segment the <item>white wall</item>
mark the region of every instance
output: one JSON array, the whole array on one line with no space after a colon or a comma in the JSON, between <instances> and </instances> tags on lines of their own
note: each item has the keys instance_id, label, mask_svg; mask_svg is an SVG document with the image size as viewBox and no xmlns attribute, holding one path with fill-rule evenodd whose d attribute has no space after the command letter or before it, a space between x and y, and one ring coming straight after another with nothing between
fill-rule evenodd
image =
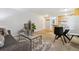
<instances>
[{"instance_id":1,"label":"white wall","mask_svg":"<svg viewBox=\"0 0 79 59\"><path fill-rule=\"evenodd\" d=\"M19 30L23 28L23 24L28 22L28 20L32 20L32 22L34 22L36 24L37 28L37 30L35 31L43 29L43 23L41 18L37 15L33 15L32 13L28 12L26 13L22 13L16 14L13 16L11 16L5 19L0 20L0 26L6 28L6 29L10 29L12 31L12 35L16 35Z\"/></svg>"},{"instance_id":2,"label":"white wall","mask_svg":"<svg viewBox=\"0 0 79 59\"><path fill-rule=\"evenodd\" d=\"M70 29L70 33L78 33L79 35L79 16L68 16L68 18L67 16L65 20L67 21L66 26L68 26Z\"/></svg>"}]
</instances>

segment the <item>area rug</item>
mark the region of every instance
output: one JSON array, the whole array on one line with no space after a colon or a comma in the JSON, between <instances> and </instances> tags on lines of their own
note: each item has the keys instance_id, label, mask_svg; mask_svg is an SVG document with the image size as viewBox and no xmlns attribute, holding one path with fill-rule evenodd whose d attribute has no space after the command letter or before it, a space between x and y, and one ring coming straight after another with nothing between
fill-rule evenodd
<instances>
[{"instance_id":1,"label":"area rug","mask_svg":"<svg viewBox=\"0 0 79 59\"><path fill-rule=\"evenodd\" d=\"M35 51L47 51L51 48L52 44L46 41L42 41L42 44L39 44L35 47L33 47L35 48L31 50Z\"/></svg>"}]
</instances>

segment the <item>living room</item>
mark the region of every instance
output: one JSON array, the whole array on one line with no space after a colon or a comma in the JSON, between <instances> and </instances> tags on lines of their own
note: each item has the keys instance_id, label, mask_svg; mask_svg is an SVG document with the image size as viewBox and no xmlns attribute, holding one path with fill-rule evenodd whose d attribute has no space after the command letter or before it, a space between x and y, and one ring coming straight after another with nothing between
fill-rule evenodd
<instances>
[{"instance_id":1,"label":"living room","mask_svg":"<svg viewBox=\"0 0 79 59\"><path fill-rule=\"evenodd\" d=\"M78 37L75 38L73 37L73 39L69 43L67 39L67 43L64 42L63 44L63 41L61 39L55 40L55 42L53 42L55 37L55 34L54 34L54 28L56 26L58 27L58 26L61 27L62 26L66 28L70 28L72 31L68 31L71 32L71 34L73 34L75 32L75 33L77 33L76 35L71 35L69 37L71 37L71 36L78 36L78 33L77 34L79 28L76 28L76 25L78 26L78 24L75 23L75 22L78 22L78 19L79 19L78 15L79 16L79 8L0 8L0 14L1 16L0 16L0 31L4 31L4 35L5 37L3 42L2 41L0 45L1 45L1 49L0 50L2 50L2 51L20 51L21 50L21 51L30 51L31 49L32 51L73 51L73 50L76 51L76 50L79 50L78 44L79 44ZM16 43L16 41L19 41L21 44L17 43L17 44L15 44ZM8 43L6 43L7 45L5 45L5 42L6 40L8 41ZM27 35L25 35L23 33L27 32ZM32 39L35 39L32 44ZM33 33L31 32L31 29L33 29ZM77 19L77 21L74 21L74 19ZM73 26L73 23L75 23L75 26ZM16 48L16 45L19 46ZM11 39L15 39L11 41ZM4 46L8 46L8 47L4 47ZM32 26L31 24L33 24ZM25 30L25 28L27 29ZM72 30L73 28L74 30ZM72 31L74 31L73 33ZM11 35L11 37L9 35ZM34 35L33 37L32 35ZM28 42L26 43L26 41ZM25 44L23 44L25 42ZM9 47L8 45L10 45ZM24 31L26 31L24 32ZM1 38L1 39L3 39ZM26 47L24 48L24 47ZM72 21L73 20L73 21ZM75 28L76 28L76 29ZM2 33L2 32L1 32ZM23 33L22 32L23 32ZM8 40L7 39L8 39ZM29 40L28 40L29 39ZM10 41L10 42L9 42ZM4 43L4 44L3 43ZM18 45L17 45L18 44ZM25 46L26 45L26 46ZM29 47L28 47L29 46ZM16 49L15 49L16 48ZM28 49L27 49L28 48Z\"/></svg>"}]
</instances>

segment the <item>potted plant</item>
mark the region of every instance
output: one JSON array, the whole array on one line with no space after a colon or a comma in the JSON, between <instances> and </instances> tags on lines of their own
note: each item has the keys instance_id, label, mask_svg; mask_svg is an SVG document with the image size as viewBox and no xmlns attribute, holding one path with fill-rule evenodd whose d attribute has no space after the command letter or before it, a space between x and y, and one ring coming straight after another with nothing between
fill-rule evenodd
<instances>
[{"instance_id":1,"label":"potted plant","mask_svg":"<svg viewBox=\"0 0 79 59\"><path fill-rule=\"evenodd\" d=\"M36 28L36 26L33 22L32 25L32 31L33 33Z\"/></svg>"}]
</instances>

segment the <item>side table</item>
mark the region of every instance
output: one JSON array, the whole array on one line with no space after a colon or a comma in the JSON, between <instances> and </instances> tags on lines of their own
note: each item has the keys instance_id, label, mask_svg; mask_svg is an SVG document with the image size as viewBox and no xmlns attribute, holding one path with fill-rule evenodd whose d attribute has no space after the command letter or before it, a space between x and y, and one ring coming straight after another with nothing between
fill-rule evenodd
<instances>
[{"instance_id":1,"label":"side table","mask_svg":"<svg viewBox=\"0 0 79 59\"><path fill-rule=\"evenodd\" d=\"M41 34L35 35L31 35L27 36L26 34L22 33L19 34L19 39L20 41L21 37L28 38L26 39L30 40L30 48L31 52L33 48L34 50L34 40L39 40L39 44L42 44L42 35Z\"/></svg>"}]
</instances>

